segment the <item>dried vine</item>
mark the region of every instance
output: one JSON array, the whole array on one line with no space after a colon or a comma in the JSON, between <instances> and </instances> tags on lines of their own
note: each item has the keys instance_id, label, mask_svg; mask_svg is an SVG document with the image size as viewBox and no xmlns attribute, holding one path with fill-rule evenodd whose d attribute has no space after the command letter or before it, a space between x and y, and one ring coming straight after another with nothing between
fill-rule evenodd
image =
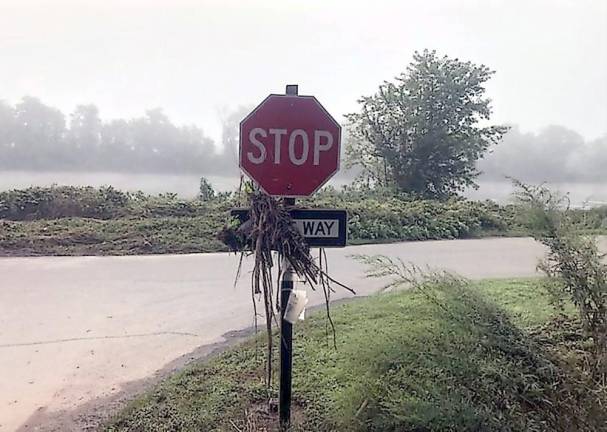
<instances>
[{"instance_id":1,"label":"dried vine","mask_svg":"<svg viewBox=\"0 0 607 432\"><path fill-rule=\"evenodd\" d=\"M288 260L295 273L314 289L318 284L323 288L327 317L333 333L334 346L336 346L334 325L330 315L330 295L334 290L331 285L336 284L354 294L352 289L330 277L328 273L327 259L324 250L320 251L318 263L314 259L301 233L297 230L289 213L290 208L280 201L258 191L249 193L249 219L243 224L234 224L224 227L218 236L232 251L242 253L238 273L244 256L254 254L254 264L251 276L252 295L255 317L255 326L257 326L257 314L256 295L261 295L264 303L267 345L266 384L270 386L272 379L272 352L273 348L272 329L272 321L277 323L276 312L279 308L279 287L276 283L276 310L274 306L274 299L272 269L277 268L276 282L280 281L280 268L274 261L274 253L283 260Z\"/></svg>"}]
</instances>

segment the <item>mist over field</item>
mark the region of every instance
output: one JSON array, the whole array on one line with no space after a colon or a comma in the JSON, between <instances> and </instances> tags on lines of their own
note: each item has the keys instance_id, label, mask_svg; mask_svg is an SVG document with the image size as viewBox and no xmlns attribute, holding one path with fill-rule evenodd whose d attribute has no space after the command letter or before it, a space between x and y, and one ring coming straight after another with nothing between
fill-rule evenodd
<instances>
[{"instance_id":1,"label":"mist over field","mask_svg":"<svg viewBox=\"0 0 607 432\"><path fill-rule=\"evenodd\" d=\"M218 141L211 139L197 125L177 126L160 109L150 110L142 117L102 121L95 105L78 106L69 116L35 98L26 98L14 106L0 103L0 190L37 186L64 185L98 186L111 185L119 189L155 194L168 192L191 198L198 193L200 177L205 176L217 191L231 191L238 187L240 180L238 165L238 123L251 108L242 107L226 113L222 118L222 134ZM475 199L489 199L507 203L512 191L510 177L531 183L547 183L563 193L569 193L574 205L597 205L607 202L607 145L607 134L589 141L579 133L562 126L548 126L536 133L523 131L514 124L500 143L492 147L477 165L482 174L478 178L479 189L467 188L465 196ZM344 169L328 184L338 188L351 183L358 173L355 169ZM343 146L348 147L347 123Z\"/></svg>"},{"instance_id":2,"label":"mist over field","mask_svg":"<svg viewBox=\"0 0 607 432\"><path fill-rule=\"evenodd\" d=\"M103 172L38 172L16 171L0 171L0 190L5 190L35 186L67 185L88 186L98 186L111 185L118 189L135 192L140 191L151 194L169 193L175 193L184 198L194 198L199 192L199 183L200 177L196 175L162 174L134 174ZM569 193L573 206L594 206L607 204L607 184L598 182L549 182L552 188L563 193ZM467 189L464 195L472 199L484 200L489 199L502 203L509 202L513 188L509 181L493 180L481 175L478 190L472 189ZM217 191L232 191L238 187L240 178L235 176L227 177L212 175L206 177ZM337 188L349 183L350 179L338 176L327 184Z\"/></svg>"}]
</instances>

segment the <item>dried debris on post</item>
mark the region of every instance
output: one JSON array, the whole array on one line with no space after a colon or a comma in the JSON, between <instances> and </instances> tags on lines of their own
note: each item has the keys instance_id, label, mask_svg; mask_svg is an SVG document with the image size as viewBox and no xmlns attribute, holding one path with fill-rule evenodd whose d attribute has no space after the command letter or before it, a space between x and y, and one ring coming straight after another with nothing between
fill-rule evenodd
<instances>
[{"instance_id":1,"label":"dried debris on post","mask_svg":"<svg viewBox=\"0 0 607 432\"><path fill-rule=\"evenodd\" d=\"M280 265L274 259L288 260L294 272L314 289L319 285L323 288L325 297L327 316L332 328L335 342L335 331L330 316L329 302L333 283L353 293L352 289L336 281L328 275L326 255L321 249L318 263L312 256L309 248L300 232L296 228L289 213L290 207L284 203L260 191L255 191L249 194L250 216L246 222L240 225L227 225L217 236L234 252L241 253L241 260L246 255L254 254L254 264L251 276L254 313L257 320L257 294L263 299L267 337L267 351L266 382L269 387L272 381L272 322L278 323L276 316L279 298ZM271 274L276 268L276 293L274 293L274 279Z\"/></svg>"}]
</instances>

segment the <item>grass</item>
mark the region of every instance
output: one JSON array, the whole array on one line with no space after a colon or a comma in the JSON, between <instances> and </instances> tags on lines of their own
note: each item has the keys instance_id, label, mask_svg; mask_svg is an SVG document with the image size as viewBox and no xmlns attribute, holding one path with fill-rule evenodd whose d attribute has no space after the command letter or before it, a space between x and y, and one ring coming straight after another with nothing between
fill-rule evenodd
<instances>
[{"instance_id":1,"label":"grass","mask_svg":"<svg viewBox=\"0 0 607 432\"><path fill-rule=\"evenodd\" d=\"M294 327L294 431L598 431L604 418L597 415L587 388L580 385L577 372L559 360L558 348L546 345L545 331L535 340L536 329L545 325L556 314L537 280L498 280L475 283L471 286L456 279L446 279L421 291L407 291L373 296L367 299L333 307L333 319L337 328L337 350L327 335L326 319L319 313ZM131 431L234 431L275 430L275 414L267 411L267 396L276 397L276 385L268 392L263 381L264 352L262 339L254 338L206 362L194 363L134 401L105 427L106 432Z\"/></svg>"},{"instance_id":2,"label":"grass","mask_svg":"<svg viewBox=\"0 0 607 432\"><path fill-rule=\"evenodd\" d=\"M207 212L204 216L177 216L125 217L110 219L83 218L77 217L23 221L0 220L0 256L59 256L173 254L219 252L227 251L227 247L215 237L228 218L224 211ZM399 242L408 239L398 238L378 238L370 239L350 237L347 244L356 245ZM478 233L473 237L500 236L513 236L517 233L495 232L483 232Z\"/></svg>"}]
</instances>

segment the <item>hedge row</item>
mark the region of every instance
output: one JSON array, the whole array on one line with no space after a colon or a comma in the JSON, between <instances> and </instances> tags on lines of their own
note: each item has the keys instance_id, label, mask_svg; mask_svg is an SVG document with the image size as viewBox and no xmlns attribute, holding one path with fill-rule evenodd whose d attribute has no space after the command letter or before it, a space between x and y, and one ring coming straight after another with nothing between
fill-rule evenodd
<instances>
[{"instance_id":1,"label":"hedge row","mask_svg":"<svg viewBox=\"0 0 607 432\"><path fill-rule=\"evenodd\" d=\"M510 232L515 226L515 212L513 206L500 206L491 202L478 202L459 199L444 201L417 200L388 196L378 196L355 193L326 193L310 204L319 207L327 207L346 208L349 216L349 238L353 240L415 240L463 238L492 233L496 234Z\"/></svg>"},{"instance_id":2,"label":"hedge row","mask_svg":"<svg viewBox=\"0 0 607 432\"><path fill-rule=\"evenodd\" d=\"M33 187L25 189L0 192L0 219L19 221L25 221L74 217L100 219L114 219L124 217L195 217L204 215L208 210L208 203L198 200L188 200L180 199L174 194L163 194L155 196L147 195L141 192L131 193L117 190L110 186L97 188L91 187L54 186L50 187Z\"/></svg>"},{"instance_id":3,"label":"hedge row","mask_svg":"<svg viewBox=\"0 0 607 432\"><path fill-rule=\"evenodd\" d=\"M136 253L193 252L200 246L202 251L222 250L214 235L228 220L229 209L239 205L228 193L211 201L179 199L174 193L154 196L119 191L111 187L58 187L36 188L0 192L0 254L19 253L16 249L32 248L32 253L44 243L48 246L61 245L60 253L77 253L76 245L87 244L86 254L101 246L100 253ZM313 198L299 201L303 206L347 209L349 217L349 238L351 242L371 242L405 240L449 239L494 235L524 234L515 206L509 205L501 206L489 201L481 202L458 199L443 201L418 200L373 192L362 192L325 190ZM607 231L607 206L586 211L576 210L571 213L584 229L601 232ZM119 242L128 243L128 252L119 247ZM132 233L143 233L140 238Z\"/></svg>"}]
</instances>

